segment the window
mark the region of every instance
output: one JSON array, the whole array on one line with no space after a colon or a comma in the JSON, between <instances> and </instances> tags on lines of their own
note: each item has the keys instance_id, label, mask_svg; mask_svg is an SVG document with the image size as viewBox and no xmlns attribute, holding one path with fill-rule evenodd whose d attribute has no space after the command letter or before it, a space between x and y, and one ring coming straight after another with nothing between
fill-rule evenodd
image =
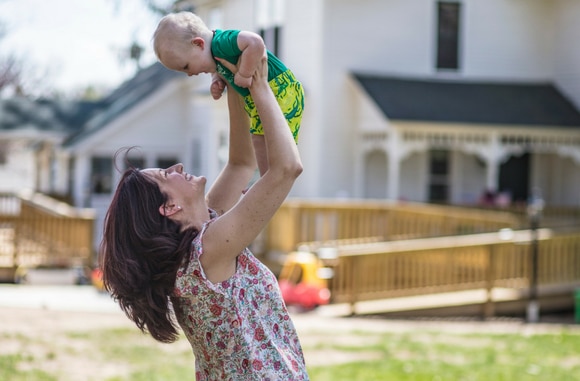
<instances>
[{"instance_id":1,"label":"window","mask_svg":"<svg viewBox=\"0 0 580 381\"><path fill-rule=\"evenodd\" d=\"M263 40L268 50L278 57L280 57L280 44L279 37L281 28L278 26L274 26L266 29L260 29L259 33Z\"/></svg>"},{"instance_id":2,"label":"window","mask_svg":"<svg viewBox=\"0 0 580 381\"><path fill-rule=\"evenodd\" d=\"M4 165L7 164L8 160L8 156L10 145L9 147L9 142L4 140L0 140L0 165Z\"/></svg>"},{"instance_id":3,"label":"window","mask_svg":"<svg viewBox=\"0 0 580 381\"><path fill-rule=\"evenodd\" d=\"M112 192L112 180L113 162L112 158L108 157L93 157L91 163L91 171L92 175L91 180L91 188L93 193L98 194L108 194Z\"/></svg>"},{"instance_id":4,"label":"window","mask_svg":"<svg viewBox=\"0 0 580 381\"><path fill-rule=\"evenodd\" d=\"M157 167L160 168L168 168L178 163L179 162L178 159L174 158L158 158L157 161Z\"/></svg>"},{"instance_id":5,"label":"window","mask_svg":"<svg viewBox=\"0 0 580 381\"><path fill-rule=\"evenodd\" d=\"M141 157L131 158L129 160L129 164L133 167L138 169L142 169L145 168L145 159Z\"/></svg>"},{"instance_id":6,"label":"window","mask_svg":"<svg viewBox=\"0 0 580 381\"><path fill-rule=\"evenodd\" d=\"M459 67L459 30L460 4L455 2L438 2L438 11L437 15L438 19L437 44L437 69L444 69L457 70Z\"/></svg>"},{"instance_id":7,"label":"window","mask_svg":"<svg viewBox=\"0 0 580 381\"><path fill-rule=\"evenodd\" d=\"M263 39L268 49L276 56L280 57L281 49L281 30L283 22L283 16L284 0L258 0L256 6L256 17L259 30L258 32Z\"/></svg>"},{"instance_id":8,"label":"window","mask_svg":"<svg viewBox=\"0 0 580 381\"><path fill-rule=\"evenodd\" d=\"M430 153L429 168L430 166L429 189L429 202L448 202L449 184L449 151L443 150L432 150Z\"/></svg>"}]
</instances>

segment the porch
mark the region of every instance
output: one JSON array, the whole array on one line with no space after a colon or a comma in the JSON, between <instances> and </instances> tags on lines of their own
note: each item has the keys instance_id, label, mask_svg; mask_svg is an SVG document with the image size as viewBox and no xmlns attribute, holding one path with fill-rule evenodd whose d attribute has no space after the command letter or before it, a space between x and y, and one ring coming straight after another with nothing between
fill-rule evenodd
<instances>
[{"instance_id":1,"label":"porch","mask_svg":"<svg viewBox=\"0 0 580 381\"><path fill-rule=\"evenodd\" d=\"M452 315L491 317L498 314L524 314L530 298L530 288L533 276L533 248L537 244L537 297L543 311L571 310L574 305L574 290L580 286L580 210L566 207L549 207L545 210L538 230L531 230L525 206L501 210L406 203L396 203L369 201L319 201L291 200L284 204L272 221L266 235L269 240L264 249L269 255L298 250L316 253L329 248L336 251L338 258L326 261L326 265L332 268L334 275L329 282L332 305L322 308L333 315L378 314L395 316ZM273 255L271 261L280 258Z\"/></svg>"},{"instance_id":2,"label":"porch","mask_svg":"<svg viewBox=\"0 0 580 381\"><path fill-rule=\"evenodd\" d=\"M334 312L341 314L383 313L395 315L452 313L475 314L487 317L522 310L528 300L532 271L531 253L533 244L538 243L538 295L543 308L573 308L573 289L580 287L580 211L569 208L547 208L536 239L529 228L524 209L495 210L385 201L287 200L252 247L253 251L276 272L285 254L297 250L316 252L321 248L331 247L337 251L338 257L332 264L334 275L330 282ZM93 267L96 262L94 250L94 212L89 209L77 209L39 194L0 196L0 274L3 281L15 281L19 268L44 267L48 268Z\"/></svg>"}]
</instances>

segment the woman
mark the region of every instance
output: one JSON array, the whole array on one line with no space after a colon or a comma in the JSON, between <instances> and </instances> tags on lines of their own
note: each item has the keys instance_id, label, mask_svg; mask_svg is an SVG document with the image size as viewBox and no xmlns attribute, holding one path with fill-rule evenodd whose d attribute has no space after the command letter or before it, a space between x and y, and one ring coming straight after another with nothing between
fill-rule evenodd
<instances>
[{"instance_id":1,"label":"woman","mask_svg":"<svg viewBox=\"0 0 580 381\"><path fill-rule=\"evenodd\" d=\"M267 82L267 66L265 58L254 75L250 90L263 123L268 155L269 170L250 188L245 190L256 169L256 164L242 98L233 91L227 91L230 116L230 142L228 162L207 194L205 190L206 178L187 174L180 163L166 169L155 168L140 170L130 168L123 174L106 216L101 256L105 284L127 315L141 330L149 332L159 342L174 342L179 335L172 313L192 346L195 357L196 380L308 380L300 343L279 291L276 277L246 249L265 226L287 196L295 180L303 170L298 151L285 119Z\"/></svg>"}]
</instances>

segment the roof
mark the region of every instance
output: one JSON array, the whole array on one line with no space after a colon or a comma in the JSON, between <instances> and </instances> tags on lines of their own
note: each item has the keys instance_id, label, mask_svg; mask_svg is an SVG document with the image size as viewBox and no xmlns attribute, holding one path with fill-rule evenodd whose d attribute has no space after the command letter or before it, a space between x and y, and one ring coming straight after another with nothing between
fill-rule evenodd
<instances>
[{"instance_id":1,"label":"roof","mask_svg":"<svg viewBox=\"0 0 580 381\"><path fill-rule=\"evenodd\" d=\"M0 131L8 132L17 131L29 131L61 134L65 136L70 134L79 129L85 121L93 115L103 106L102 102L76 101L70 101L54 99L32 99L20 96L0 100Z\"/></svg>"},{"instance_id":2,"label":"roof","mask_svg":"<svg viewBox=\"0 0 580 381\"><path fill-rule=\"evenodd\" d=\"M362 74L353 74L357 80L389 119L398 120L510 125L543 126L556 126L580 128L580 112L552 83L507 83L467 82L455 80L424 80Z\"/></svg>"},{"instance_id":3,"label":"roof","mask_svg":"<svg viewBox=\"0 0 580 381\"><path fill-rule=\"evenodd\" d=\"M106 97L98 101L61 100L57 99L32 99L24 97L14 97L7 99L0 99L0 132L13 131L29 131L61 134L66 137L63 145L69 146L83 139L103 127L116 118L136 105L148 96L169 79L183 74L168 70L158 62L138 72L133 78L128 80Z\"/></svg>"},{"instance_id":4,"label":"roof","mask_svg":"<svg viewBox=\"0 0 580 381\"><path fill-rule=\"evenodd\" d=\"M83 128L73 134L64 142L63 146L71 146L97 131L139 103L153 93L158 88L171 79L179 76L183 76L183 74L166 68L161 64L157 62L152 65L139 71L135 76L124 83L103 100L106 105L102 112L98 113L84 124Z\"/></svg>"}]
</instances>

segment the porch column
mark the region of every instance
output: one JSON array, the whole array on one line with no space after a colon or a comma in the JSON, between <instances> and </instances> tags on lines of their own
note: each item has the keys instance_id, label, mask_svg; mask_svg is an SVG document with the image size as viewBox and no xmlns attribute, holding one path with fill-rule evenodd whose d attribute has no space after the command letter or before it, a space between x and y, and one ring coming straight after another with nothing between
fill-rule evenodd
<instances>
[{"instance_id":1,"label":"porch column","mask_svg":"<svg viewBox=\"0 0 580 381\"><path fill-rule=\"evenodd\" d=\"M91 168L90 159L87 155L76 155L74 166L74 176L73 193L74 203L76 207L90 207L90 182Z\"/></svg>"},{"instance_id":2,"label":"porch column","mask_svg":"<svg viewBox=\"0 0 580 381\"><path fill-rule=\"evenodd\" d=\"M388 148L387 153L388 157L387 190L387 198L393 200L398 200L400 197L399 193L400 185L399 183L400 179L400 165L402 153L401 146L402 142L401 141L399 131L393 130L390 134L390 138L388 142Z\"/></svg>"},{"instance_id":3,"label":"porch column","mask_svg":"<svg viewBox=\"0 0 580 381\"><path fill-rule=\"evenodd\" d=\"M495 131L490 134L489 148L486 153L485 159L486 165L486 188L493 191L498 191L499 183L499 169L501 161L502 155L502 151L501 147L499 134Z\"/></svg>"},{"instance_id":4,"label":"porch column","mask_svg":"<svg viewBox=\"0 0 580 381\"><path fill-rule=\"evenodd\" d=\"M492 158L488 158L486 161L486 188L494 191L498 191L499 167L499 160Z\"/></svg>"}]
</instances>

